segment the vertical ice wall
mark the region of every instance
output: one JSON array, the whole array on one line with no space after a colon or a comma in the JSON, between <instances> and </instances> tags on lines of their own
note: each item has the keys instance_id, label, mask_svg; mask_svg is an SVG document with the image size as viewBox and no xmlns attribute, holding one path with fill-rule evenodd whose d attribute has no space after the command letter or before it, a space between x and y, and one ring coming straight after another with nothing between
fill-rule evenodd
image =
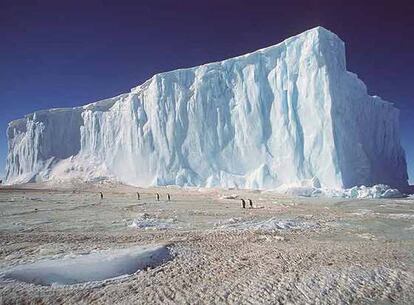
<instances>
[{"instance_id":1,"label":"vertical ice wall","mask_svg":"<svg viewBox=\"0 0 414 305\"><path fill-rule=\"evenodd\" d=\"M54 109L56 110L41 111L31 114L22 119L11 122L7 131L8 141L8 154L6 170L6 181L13 182L23 182L32 181L32 179L40 174L47 179L47 174L55 162L69 157L76 154L80 151L80 139L81 112L75 109Z\"/></svg>"},{"instance_id":2,"label":"vertical ice wall","mask_svg":"<svg viewBox=\"0 0 414 305\"><path fill-rule=\"evenodd\" d=\"M32 180L111 177L127 183L146 186L167 184L257 188L268 188L286 184L296 184L316 176L325 187L339 187L383 182L398 186L407 184L406 165L398 134L398 111L391 104L369 96L363 83L354 75L346 71L344 44L335 34L319 27L286 40L280 44L220 62L158 74L127 94L71 110L57 110L42 112L42 117L36 114L9 124L9 153L7 165L7 183ZM69 145L62 145L62 139L67 137Z\"/></svg>"}]
</instances>

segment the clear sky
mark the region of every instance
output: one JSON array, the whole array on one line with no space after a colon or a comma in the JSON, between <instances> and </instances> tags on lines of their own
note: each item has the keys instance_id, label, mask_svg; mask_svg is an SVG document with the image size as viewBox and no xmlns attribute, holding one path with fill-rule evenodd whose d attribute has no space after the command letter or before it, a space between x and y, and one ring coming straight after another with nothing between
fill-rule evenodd
<instances>
[{"instance_id":1,"label":"clear sky","mask_svg":"<svg viewBox=\"0 0 414 305\"><path fill-rule=\"evenodd\" d=\"M403 145L406 151L411 182L414 183L414 63L414 5L408 1L262 1L258 0L252 1L156 1L48 1L0 0L0 175L4 169L7 151L6 130L9 121L39 109L76 106L125 92L149 78L155 73L224 59L278 43L284 39L318 25L323 26L339 35L346 42L348 70L356 73L367 84L369 93L393 102L401 111L401 133Z\"/></svg>"}]
</instances>

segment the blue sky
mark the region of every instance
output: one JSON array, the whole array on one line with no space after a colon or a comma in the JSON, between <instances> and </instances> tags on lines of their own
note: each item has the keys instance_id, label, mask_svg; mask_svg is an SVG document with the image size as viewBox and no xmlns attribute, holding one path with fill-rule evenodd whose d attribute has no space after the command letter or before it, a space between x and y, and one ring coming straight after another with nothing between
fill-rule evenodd
<instances>
[{"instance_id":1,"label":"blue sky","mask_svg":"<svg viewBox=\"0 0 414 305\"><path fill-rule=\"evenodd\" d=\"M1 0L0 8L0 174L4 169L7 150L6 133L7 123L35 110L59 107L72 107L119 94L143 82L155 73L183 67L187 67L235 56L277 43L288 37L318 25L324 26L339 35L346 42L348 70L356 73L367 85L370 94L379 96L394 103L401 111L401 132L402 142L407 154L411 182L414 183L414 79L412 71L414 62L414 5L405 1L363 1L284 1L96 1L40 1L17 1Z\"/></svg>"}]
</instances>

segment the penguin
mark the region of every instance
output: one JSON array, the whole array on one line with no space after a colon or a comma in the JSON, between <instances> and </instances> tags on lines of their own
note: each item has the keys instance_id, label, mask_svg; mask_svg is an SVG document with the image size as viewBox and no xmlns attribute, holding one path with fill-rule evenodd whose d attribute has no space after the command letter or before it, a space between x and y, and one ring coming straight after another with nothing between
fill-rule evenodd
<instances>
[{"instance_id":1,"label":"penguin","mask_svg":"<svg viewBox=\"0 0 414 305\"><path fill-rule=\"evenodd\" d=\"M137 199L140 200L140 193L139 192L135 193L137 194Z\"/></svg>"},{"instance_id":2,"label":"penguin","mask_svg":"<svg viewBox=\"0 0 414 305\"><path fill-rule=\"evenodd\" d=\"M171 200L171 197L169 193L167 193L168 202L169 201Z\"/></svg>"},{"instance_id":3,"label":"penguin","mask_svg":"<svg viewBox=\"0 0 414 305\"><path fill-rule=\"evenodd\" d=\"M242 205L243 210L246 206L246 203L244 199L241 199Z\"/></svg>"},{"instance_id":4,"label":"penguin","mask_svg":"<svg viewBox=\"0 0 414 305\"><path fill-rule=\"evenodd\" d=\"M104 199L104 196L102 192L100 192L100 198L103 199Z\"/></svg>"},{"instance_id":5,"label":"penguin","mask_svg":"<svg viewBox=\"0 0 414 305\"><path fill-rule=\"evenodd\" d=\"M160 200L160 196L159 193L156 193L156 200L159 201Z\"/></svg>"},{"instance_id":6,"label":"penguin","mask_svg":"<svg viewBox=\"0 0 414 305\"><path fill-rule=\"evenodd\" d=\"M250 208L253 208L253 203L251 199L248 199L249 201Z\"/></svg>"}]
</instances>

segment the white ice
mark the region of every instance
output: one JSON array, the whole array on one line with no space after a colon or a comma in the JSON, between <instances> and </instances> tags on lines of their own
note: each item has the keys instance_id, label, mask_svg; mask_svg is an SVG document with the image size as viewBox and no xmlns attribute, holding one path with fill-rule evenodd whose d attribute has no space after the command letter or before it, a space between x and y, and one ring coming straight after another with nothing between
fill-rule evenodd
<instances>
[{"instance_id":1,"label":"white ice","mask_svg":"<svg viewBox=\"0 0 414 305\"><path fill-rule=\"evenodd\" d=\"M148 214L147 213L144 213L137 215L130 225L130 227L139 229L150 230L159 230L170 229L176 227L176 223L175 219L161 219L156 217L152 217Z\"/></svg>"},{"instance_id":2,"label":"white ice","mask_svg":"<svg viewBox=\"0 0 414 305\"><path fill-rule=\"evenodd\" d=\"M397 189L391 188L390 186L382 184L378 184L371 187L363 186L355 186L351 188L347 189L337 189L321 188L310 186L301 186L283 185L276 189L270 191L274 192L293 196L312 197L338 197L358 199L363 199L370 198L374 199L385 198L402 198L406 196Z\"/></svg>"},{"instance_id":3,"label":"white ice","mask_svg":"<svg viewBox=\"0 0 414 305\"><path fill-rule=\"evenodd\" d=\"M389 184L394 187L407 187L407 173L405 157L399 138L399 110L379 97L368 95L366 86L356 75L346 70L345 47L343 41L333 33L321 27L317 27L272 46L244 55L219 62L157 74L130 92L116 97L72 109L54 109L36 112L9 124L8 133L9 146L6 173L6 184L50 180L56 182L74 179L91 180L111 179L138 186L165 185L254 188L263 189L294 184L304 188L303 181L317 180L324 188L347 188L357 185Z\"/></svg>"},{"instance_id":4,"label":"white ice","mask_svg":"<svg viewBox=\"0 0 414 305\"><path fill-rule=\"evenodd\" d=\"M72 256L59 259L46 259L32 263L26 264L3 270L2 277L24 282L42 285L66 285L105 280L131 274L149 267L154 267L164 262L170 258L170 253L168 248L163 245L154 245L150 246L142 246L123 249L109 250L83 255Z\"/></svg>"},{"instance_id":5,"label":"white ice","mask_svg":"<svg viewBox=\"0 0 414 305\"><path fill-rule=\"evenodd\" d=\"M259 220L243 221L240 219L232 218L223 223L217 223L216 226L221 229L249 230L256 231L262 231L269 232L283 230L299 230L304 229L317 228L318 224L313 223L299 220L296 220L272 218L264 220Z\"/></svg>"}]
</instances>

